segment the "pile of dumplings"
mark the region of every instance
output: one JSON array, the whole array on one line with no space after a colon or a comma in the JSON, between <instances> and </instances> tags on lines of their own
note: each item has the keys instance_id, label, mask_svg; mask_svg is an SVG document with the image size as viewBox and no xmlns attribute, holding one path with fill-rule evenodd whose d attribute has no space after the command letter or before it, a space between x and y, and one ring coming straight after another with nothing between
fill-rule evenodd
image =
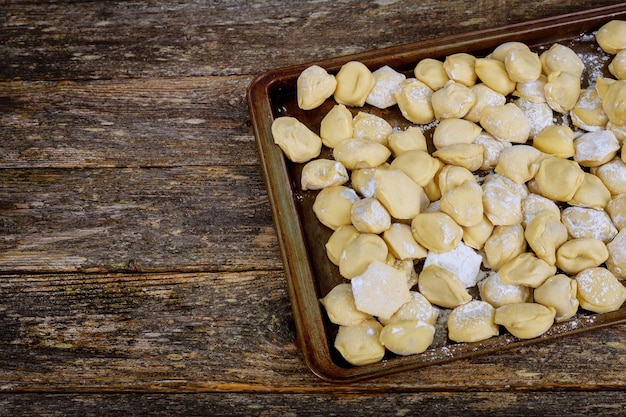
<instances>
[{"instance_id":1,"label":"pile of dumplings","mask_svg":"<svg viewBox=\"0 0 626 417\"><path fill-rule=\"evenodd\" d=\"M502 328L518 338L536 338L556 323L573 318L580 308L595 314L619 310L626 299L626 174L626 21L612 20L594 32L599 54L605 53L610 76L598 75L582 89L585 63L571 47L557 43L536 53L522 42L505 42L483 58L460 52L441 59L426 58L417 63L411 77L385 66L373 71L358 61L347 62L335 75L314 64L303 71L297 79L297 103L302 110L314 110L331 98L336 102L314 132L294 117L280 115L272 123L273 139L290 161L303 164L300 188L317 194L312 208L320 223L333 231L325 247L328 257L345 280L320 299L330 321L339 326L334 345L349 364L364 365L381 361L388 351L398 355L421 354L433 344L437 321L445 318L446 337L453 342L476 342L501 334ZM396 106L409 125L401 129L365 108L383 109ZM333 158L320 158L322 147L330 148ZM424 132L432 132L431 152Z\"/></svg>"}]
</instances>

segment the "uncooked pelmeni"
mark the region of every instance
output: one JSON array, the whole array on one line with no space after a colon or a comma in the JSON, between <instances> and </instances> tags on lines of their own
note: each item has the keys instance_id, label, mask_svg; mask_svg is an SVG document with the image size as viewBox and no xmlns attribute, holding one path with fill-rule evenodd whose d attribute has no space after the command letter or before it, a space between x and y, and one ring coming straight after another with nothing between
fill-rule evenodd
<instances>
[{"instance_id":1,"label":"uncooked pelmeni","mask_svg":"<svg viewBox=\"0 0 626 417\"><path fill-rule=\"evenodd\" d=\"M527 339L537 337L546 332L553 325L556 314L556 310L551 307L547 307L537 303L517 303L503 306L496 309L494 320L495 323L504 326L512 335L522 339Z\"/></svg>"},{"instance_id":2,"label":"uncooked pelmeni","mask_svg":"<svg viewBox=\"0 0 626 417\"><path fill-rule=\"evenodd\" d=\"M578 206L600 209L604 209L611 199L611 193L601 180L600 178L593 174L585 172L583 181L574 195L568 204Z\"/></svg>"},{"instance_id":3,"label":"uncooked pelmeni","mask_svg":"<svg viewBox=\"0 0 626 417\"><path fill-rule=\"evenodd\" d=\"M495 308L487 302L478 300L472 300L472 301L454 308L448 317L447 323L448 331L448 337L452 340L458 342L475 342L493 337L499 335L499 326L494 322L495 314Z\"/></svg>"},{"instance_id":4,"label":"uncooked pelmeni","mask_svg":"<svg viewBox=\"0 0 626 417\"><path fill-rule=\"evenodd\" d=\"M447 252L455 248L461 241L463 233L463 229L447 214L440 212L423 212L414 217L411 224L412 233L416 241L421 245L432 252L439 253Z\"/></svg>"},{"instance_id":5,"label":"uncooked pelmeni","mask_svg":"<svg viewBox=\"0 0 626 417\"><path fill-rule=\"evenodd\" d=\"M347 225L351 224L351 210L353 203L360 199L354 190L348 187L341 185L337 185L324 188L319 192L314 201L312 209L319 221L330 229L334 230L343 225Z\"/></svg>"},{"instance_id":6,"label":"uncooked pelmeni","mask_svg":"<svg viewBox=\"0 0 626 417\"><path fill-rule=\"evenodd\" d=\"M615 54L621 50L626 48L626 21L620 20L612 20L603 25L596 34L596 41L601 48L606 52L610 54Z\"/></svg>"},{"instance_id":7,"label":"uncooked pelmeni","mask_svg":"<svg viewBox=\"0 0 626 417\"><path fill-rule=\"evenodd\" d=\"M610 242L614 238L618 231L612 222L608 214L603 210L581 207L567 207L562 211L561 220L566 227L571 238L592 238L600 240L606 243Z\"/></svg>"},{"instance_id":8,"label":"uncooked pelmeni","mask_svg":"<svg viewBox=\"0 0 626 417\"><path fill-rule=\"evenodd\" d=\"M371 72L363 63L356 61L350 61L342 66L336 76L336 87L334 93L335 101L339 104L343 104L347 106L351 106L362 107L375 84L375 79Z\"/></svg>"},{"instance_id":9,"label":"uncooked pelmeni","mask_svg":"<svg viewBox=\"0 0 626 417\"><path fill-rule=\"evenodd\" d=\"M612 241L607 244L609 255L606 262L606 265L610 272L618 278L622 280L626 279L626 229L622 229L613 239Z\"/></svg>"},{"instance_id":10,"label":"uncooked pelmeni","mask_svg":"<svg viewBox=\"0 0 626 417\"><path fill-rule=\"evenodd\" d=\"M478 83L470 88L475 97L475 103L464 117L466 120L477 123L480 121L483 109L492 106L497 106L506 104L506 96L494 90L485 84L483 83Z\"/></svg>"},{"instance_id":11,"label":"uncooked pelmeni","mask_svg":"<svg viewBox=\"0 0 626 417\"><path fill-rule=\"evenodd\" d=\"M476 97L470 88L461 83L449 81L444 87L432 93L431 101L435 119L442 120L448 118L463 118L470 110L476 101Z\"/></svg>"},{"instance_id":12,"label":"uncooked pelmeni","mask_svg":"<svg viewBox=\"0 0 626 417\"><path fill-rule=\"evenodd\" d=\"M376 197L385 207L394 219L408 220L412 219L420 213L424 200L425 202L423 189L401 170L397 169L379 169L374 172L375 188L375 193Z\"/></svg>"},{"instance_id":13,"label":"uncooked pelmeni","mask_svg":"<svg viewBox=\"0 0 626 417\"><path fill-rule=\"evenodd\" d=\"M549 157L542 160L535 177L536 182L540 190L542 195L556 201L570 201L578 189L584 178L584 172L576 161L555 157Z\"/></svg>"},{"instance_id":14,"label":"uncooked pelmeni","mask_svg":"<svg viewBox=\"0 0 626 417\"><path fill-rule=\"evenodd\" d=\"M483 170L489 170L495 168L499 159L500 154L506 149L512 147L512 143L495 139L493 136L486 132L482 132L474 141L474 143L483 146L483 163L480 169Z\"/></svg>"},{"instance_id":15,"label":"uncooked pelmeni","mask_svg":"<svg viewBox=\"0 0 626 417\"><path fill-rule=\"evenodd\" d=\"M484 150L482 146L474 143L458 143L456 144L448 145L441 148L434 152L433 156L437 158L446 164L463 167L472 172L477 170L482 166Z\"/></svg>"},{"instance_id":16,"label":"uncooked pelmeni","mask_svg":"<svg viewBox=\"0 0 626 417\"><path fill-rule=\"evenodd\" d=\"M596 167L604 164L612 160L615 156L620 148L620 144L611 130L600 130L598 131L585 133L574 140L575 153L574 158L581 166L590 167Z\"/></svg>"},{"instance_id":17,"label":"uncooked pelmeni","mask_svg":"<svg viewBox=\"0 0 626 417\"><path fill-rule=\"evenodd\" d=\"M505 56L504 61L505 67L510 79L516 83L523 82L530 82L538 79L542 71L542 65L540 60L538 54L523 48L512 48Z\"/></svg>"},{"instance_id":18,"label":"uncooked pelmeni","mask_svg":"<svg viewBox=\"0 0 626 417\"><path fill-rule=\"evenodd\" d=\"M411 259L419 259L427 257L427 250L416 242L412 234L410 226L403 223L395 222L386 230L385 230L382 236L389 248L390 253L395 257L402 260Z\"/></svg>"},{"instance_id":19,"label":"uncooked pelmeni","mask_svg":"<svg viewBox=\"0 0 626 417\"><path fill-rule=\"evenodd\" d=\"M392 125L383 118L363 111L357 113L353 120L353 138L362 139L383 144L383 145L387 146L388 142L388 137L393 131Z\"/></svg>"},{"instance_id":20,"label":"uncooked pelmeni","mask_svg":"<svg viewBox=\"0 0 626 417\"><path fill-rule=\"evenodd\" d=\"M449 118L441 121L434 129L432 138L433 144L438 149L449 145L462 143L465 144L472 144L481 132L482 130L480 126L468 120L456 118Z\"/></svg>"},{"instance_id":21,"label":"uncooked pelmeni","mask_svg":"<svg viewBox=\"0 0 626 417\"><path fill-rule=\"evenodd\" d=\"M342 277L347 279L351 279L363 273L373 261L384 262L387 260L388 248L384 240L379 236L375 234L369 234L360 234L346 244L339 258L339 271Z\"/></svg>"},{"instance_id":22,"label":"uncooked pelmeni","mask_svg":"<svg viewBox=\"0 0 626 417\"><path fill-rule=\"evenodd\" d=\"M283 116L275 119L272 123L271 129L274 143L278 145L290 161L297 162L306 162L320 155L322 145L322 141L320 137L301 122L295 118L288 116Z\"/></svg>"},{"instance_id":23,"label":"uncooked pelmeni","mask_svg":"<svg viewBox=\"0 0 626 417\"><path fill-rule=\"evenodd\" d=\"M356 306L359 310L377 317L381 317L388 320L402 305L410 300L410 295L406 280L405 274L400 270L378 260L373 260L362 273L351 279L352 289Z\"/></svg>"},{"instance_id":24,"label":"uncooked pelmeni","mask_svg":"<svg viewBox=\"0 0 626 417\"><path fill-rule=\"evenodd\" d=\"M560 218L561 213L560 209L554 201L535 193L530 193L522 200L521 204L523 216L522 224L525 228L540 211L548 211L558 218Z\"/></svg>"},{"instance_id":25,"label":"uncooked pelmeni","mask_svg":"<svg viewBox=\"0 0 626 417\"><path fill-rule=\"evenodd\" d=\"M414 79L407 79L403 84L401 89L396 95L397 103L403 117L412 122L418 124L426 124L432 122L436 116L432 102L433 90L421 81Z\"/></svg>"},{"instance_id":26,"label":"uncooked pelmeni","mask_svg":"<svg viewBox=\"0 0 626 417\"><path fill-rule=\"evenodd\" d=\"M608 67L610 73L618 79L626 79L626 49L618 51L617 53L610 63Z\"/></svg>"},{"instance_id":27,"label":"uncooked pelmeni","mask_svg":"<svg viewBox=\"0 0 626 417\"><path fill-rule=\"evenodd\" d=\"M354 126L353 125L353 118L352 114L344 104L337 104L325 115L320 124L320 136L324 145L332 149L333 148L342 141L353 137Z\"/></svg>"},{"instance_id":28,"label":"uncooked pelmeni","mask_svg":"<svg viewBox=\"0 0 626 417\"><path fill-rule=\"evenodd\" d=\"M323 298L320 301L327 313L328 317L332 323L344 326L349 326L356 325L364 321L372 318L372 316L357 309L354 300L351 284L347 283L341 283L336 286Z\"/></svg>"},{"instance_id":29,"label":"uncooked pelmeni","mask_svg":"<svg viewBox=\"0 0 626 417\"><path fill-rule=\"evenodd\" d=\"M502 266L498 272L500 278L505 284L514 285L521 285L533 288L537 288L542 284L551 276L555 275L556 271L556 266L550 264L539 258L532 252L524 252Z\"/></svg>"},{"instance_id":30,"label":"uncooked pelmeni","mask_svg":"<svg viewBox=\"0 0 626 417\"><path fill-rule=\"evenodd\" d=\"M626 299L626 288L622 284L607 268L597 267L584 270L576 275L575 279L577 283L577 297L583 309L597 313L604 313L614 311L620 308Z\"/></svg>"},{"instance_id":31,"label":"uncooked pelmeni","mask_svg":"<svg viewBox=\"0 0 626 417\"><path fill-rule=\"evenodd\" d=\"M604 164L592 170L592 173L599 177L612 194L614 196L626 193L626 164L621 158L616 158L611 161Z\"/></svg>"},{"instance_id":32,"label":"uncooked pelmeni","mask_svg":"<svg viewBox=\"0 0 626 417\"><path fill-rule=\"evenodd\" d=\"M462 84L468 87L470 87L476 83L477 77L475 69L475 64L477 60L475 57L467 53L456 53L447 56L443 63L443 68L448 76L449 79Z\"/></svg>"},{"instance_id":33,"label":"uncooked pelmeni","mask_svg":"<svg viewBox=\"0 0 626 417\"><path fill-rule=\"evenodd\" d=\"M487 107L483 109L480 121L481 126L488 132L496 138L502 140L514 143L526 143L530 135L531 124L527 117L520 108L513 103L507 103L506 105Z\"/></svg>"},{"instance_id":34,"label":"uncooked pelmeni","mask_svg":"<svg viewBox=\"0 0 626 417\"><path fill-rule=\"evenodd\" d=\"M375 82L374 86L372 89L366 99L366 103L381 109L387 108L397 104L396 94L401 89L402 83L407 77L403 74L398 72L386 65L372 72Z\"/></svg>"},{"instance_id":35,"label":"uncooked pelmeni","mask_svg":"<svg viewBox=\"0 0 626 417\"><path fill-rule=\"evenodd\" d=\"M492 234L485 242L483 248L488 266L495 270L499 270L504 264L516 257L525 251L526 245L524 234L524 230L520 223L506 226L498 226L494 227Z\"/></svg>"},{"instance_id":36,"label":"uncooked pelmeni","mask_svg":"<svg viewBox=\"0 0 626 417\"><path fill-rule=\"evenodd\" d=\"M300 108L304 110L310 110L319 107L325 100L333 95L337 84L336 78L321 67L316 65L312 65L304 70L299 76L296 83L297 101Z\"/></svg>"},{"instance_id":37,"label":"uncooked pelmeni","mask_svg":"<svg viewBox=\"0 0 626 417\"><path fill-rule=\"evenodd\" d=\"M566 273L571 274L576 274L587 268L598 267L608 259L609 253L606 244L600 240L592 238L576 238L567 241L558 248L556 254L556 263L557 267Z\"/></svg>"},{"instance_id":38,"label":"uncooked pelmeni","mask_svg":"<svg viewBox=\"0 0 626 417\"><path fill-rule=\"evenodd\" d=\"M502 282L497 272L491 272L482 280L478 282L478 287L481 299L482 300L487 302L496 308L510 304L527 302L531 302L533 297L533 290L528 287L520 285L510 285Z\"/></svg>"},{"instance_id":39,"label":"uncooked pelmeni","mask_svg":"<svg viewBox=\"0 0 626 417\"><path fill-rule=\"evenodd\" d=\"M511 225L520 224L523 218L521 210L521 202L528 194L528 190L524 184L517 184L511 180L499 174L489 174L485 179L482 185L483 191L483 202L484 212L494 225Z\"/></svg>"},{"instance_id":40,"label":"uncooked pelmeni","mask_svg":"<svg viewBox=\"0 0 626 417\"><path fill-rule=\"evenodd\" d=\"M556 312L555 319L557 323L568 319L574 316L578 309L579 303L577 297L577 281L563 274L558 274L549 278L540 286L534 290L534 301L545 306L554 308Z\"/></svg>"},{"instance_id":41,"label":"uncooked pelmeni","mask_svg":"<svg viewBox=\"0 0 626 417\"><path fill-rule=\"evenodd\" d=\"M553 111L548 104L544 102L538 103L523 98L514 99L514 104L518 106L527 117L530 122L530 127L531 125L529 136L534 137L545 128L554 124L554 116Z\"/></svg>"},{"instance_id":42,"label":"uncooked pelmeni","mask_svg":"<svg viewBox=\"0 0 626 417\"><path fill-rule=\"evenodd\" d=\"M587 131L594 131L599 130L605 127L608 121L608 118L603 107L601 98L595 88L587 88L582 90L575 106L570 112L570 115L573 125Z\"/></svg>"},{"instance_id":43,"label":"uncooked pelmeni","mask_svg":"<svg viewBox=\"0 0 626 417\"><path fill-rule=\"evenodd\" d=\"M443 66L443 62L432 58L425 58L418 62L414 70L415 78L427 85L431 90L435 91L441 88L450 80Z\"/></svg>"},{"instance_id":44,"label":"uncooked pelmeni","mask_svg":"<svg viewBox=\"0 0 626 417\"><path fill-rule=\"evenodd\" d=\"M379 341L379 336L383 326L373 318L352 326L340 326L335 339L334 346L346 361L353 365L358 366L380 362L384 356L385 352L385 348Z\"/></svg>"},{"instance_id":45,"label":"uncooked pelmeni","mask_svg":"<svg viewBox=\"0 0 626 417\"><path fill-rule=\"evenodd\" d=\"M584 64L581 59L574 50L561 44L555 43L547 50L541 53L540 58L543 73L548 76L553 73L559 71L566 71L571 73L578 77L580 77L584 69Z\"/></svg>"},{"instance_id":46,"label":"uncooked pelmeni","mask_svg":"<svg viewBox=\"0 0 626 417\"><path fill-rule=\"evenodd\" d=\"M409 150L396 157L389 165L391 169L399 169L412 179L417 184L422 187L427 185L435 176L442 166L442 162L430 155L427 151L419 150Z\"/></svg>"},{"instance_id":47,"label":"uncooked pelmeni","mask_svg":"<svg viewBox=\"0 0 626 417\"><path fill-rule=\"evenodd\" d=\"M351 222L360 233L367 233L380 234L387 230L391 225L391 217L389 213L381 203L374 197L361 199L353 203L351 210Z\"/></svg>"},{"instance_id":48,"label":"uncooked pelmeni","mask_svg":"<svg viewBox=\"0 0 626 417\"><path fill-rule=\"evenodd\" d=\"M363 168L370 168L379 166L388 160L391 153L385 145L365 139L358 139L354 138L344 140L337 144L333 150L333 155L334 159L342 163L348 169L353 170Z\"/></svg>"},{"instance_id":49,"label":"uncooked pelmeni","mask_svg":"<svg viewBox=\"0 0 626 417\"><path fill-rule=\"evenodd\" d=\"M431 252L428 255L424 263L424 267L434 264L442 267L454 273L459 279L466 289L472 287L481 279L480 268L482 261L482 257L478 254L473 249L461 242L453 249L447 252L439 254Z\"/></svg>"},{"instance_id":50,"label":"uncooked pelmeni","mask_svg":"<svg viewBox=\"0 0 626 417\"><path fill-rule=\"evenodd\" d=\"M500 154L499 159L495 167L494 171L518 184L523 184L535 177L541 162L547 156L542 152L533 146L527 145L516 145L504 150Z\"/></svg>"},{"instance_id":51,"label":"uncooked pelmeni","mask_svg":"<svg viewBox=\"0 0 626 417\"><path fill-rule=\"evenodd\" d=\"M545 85L547 82L547 77L542 74L537 80L528 82L521 82L516 84L516 89L513 93L513 95L536 103L546 103L545 90Z\"/></svg>"},{"instance_id":52,"label":"uncooked pelmeni","mask_svg":"<svg viewBox=\"0 0 626 417\"><path fill-rule=\"evenodd\" d=\"M440 312L440 310L432 305L424 295L417 291L410 291L410 300L404 304L388 319L379 319L383 325L408 321L421 321L433 326L435 325Z\"/></svg>"},{"instance_id":53,"label":"uncooked pelmeni","mask_svg":"<svg viewBox=\"0 0 626 417\"><path fill-rule=\"evenodd\" d=\"M533 146L543 152L553 156L566 159L575 155L574 140L574 132L569 126L561 125L551 125L546 127L533 138Z\"/></svg>"},{"instance_id":54,"label":"uncooked pelmeni","mask_svg":"<svg viewBox=\"0 0 626 417\"><path fill-rule=\"evenodd\" d=\"M418 127L410 126L406 129L401 131L393 131L388 137L388 146L390 149L394 158L407 151L415 150L428 151L426 139L422 131Z\"/></svg>"},{"instance_id":55,"label":"uncooked pelmeni","mask_svg":"<svg viewBox=\"0 0 626 417\"><path fill-rule=\"evenodd\" d=\"M483 218L482 187L477 182L468 180L460 185L442 194L440 201L440 210L454 219L457 224L466 227L474 226L482 222Z\"/></svg>"},{"instance_id":56,"label":"uncooked pelmeni","mask_svg":"<svg viewBox=\"0 0 626 417\"><path fill-rule=\"evenodd\" d=\"M479 79L486 85L495 91L506 96L513 92L517 84L510 78L506 68L504 62L495 59L487 58L480 58L475 60L475 72Z\"/></svg>"},{"instance_id":57,"label":"uncooked pelmeni","mask_svg":"<svg viewBox=\"0 0 626 417\"><path fill-rule=\"evenodd\" d=\"M418 320L397 322L385 325L381 331L379 338L380 343L393 353L403 356L422 353L431 345L434 339L435 331L434 326Z\"/></svg>"},{"instance_id":58,"label":"uncooked pelmeni","mask_svg":"<svg viewBox=\"0 0 626 417\"><path fill-rule=\"evenodd\" d=\"M547 104L555 111L559 113L566 114L575 107L580 95L581 87L579 75L566 71L556 71L549 74L544 89Z\"/></svg>"},{"instance_id":59,"label":"uncooked pelmeni","mask_svg":"<svg viewBox=\"0 0 626 417\"><path fill-rule=\"evenodd\" d=\"M560 221L560 216L555 216L551 211L541 211L535 215L525 228L524 235L528 244L538 258L543 260L550 265L555 265L556 261L556 250L569 239L567 229Z\"/></svg>"},{"instance_id":60,"label":"uncooked pelmeni","mask_svg":"<svg viewBox=\"0 0 626 417\"><path fill-rule=\"evenodd\" d=\"M422 269L419 275L418 283L419 291L427 298L429 302L435 305L446 308L454 308L471 300L472 298L465 288L463 284L455 273L435 264L432 264Z\"/></svg>"},{"instance_id":61,"label":"uncooked pelmeni","mask_svg":"<svg viewBox=\"0 0 626 417\"><path fill-rule=\"evenodd\" d=\"M607 204L605 208L606 212L608 213L617 229L621 231L621 230L626 228L626 194L619 194L621 195L614 196Z\"/></svg>"},{"instance_id":62,"label":"uncooked pelmeni","mask_svg":"<svg viewBox=\"0 0 626 417\"><path fill-rule=\"evenodd\" d=\"M345 184L349 178L347 171L343 165L337 161L321 158L323 159L317 159L307 162L302 171L301 178L301 190L319 190L326 187Z\"/></svg>"},{"instance_id":63,"label":"uncooked pelmeni","mask_svg":"<svg viewBox=\"0 0 626 417\"><path fill-rule=\"evenodd\" d=\"M326 252L329 259L333 264L338 266L339 264L340 257L348 243L361 234L358 231L352 224L348 225L339 226L331 235L325 245Z\"/></svg>"},{"instance_id":64,"label":"uncooked pelmeni","mask_svg":"<svg viewBox=\"0 0 626 417\"><path fill-rule=\"evenodd\" d=\"M483 215L482 221L475 225L462 227L463 229L463 242L467 245L475 249L480 250L484 247L485 242L489 239L493 231L494 227L493 225L485 215Z\"/></svg>"},{"instance_id":65,"label":"uncooked pelmeni","mask_svg":"<svg viewBox=\"0 0 626 417\"><path fill-rule=\"evenodd\" d=\"M439 172L436 177L438 184L439 190L442 194L462 184L466 181L477 181L473 173L466 168L453 165L444 165Z\"/></svg>"}]
</instances>

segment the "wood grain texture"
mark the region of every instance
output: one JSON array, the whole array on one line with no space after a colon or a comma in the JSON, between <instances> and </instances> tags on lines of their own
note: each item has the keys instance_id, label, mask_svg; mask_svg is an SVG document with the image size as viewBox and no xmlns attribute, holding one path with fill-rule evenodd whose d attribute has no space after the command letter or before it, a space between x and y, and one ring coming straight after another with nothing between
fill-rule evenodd
<instances>
[{"instance_id":1,"label":"wood grain texture","mask_svg":"<svg viewBox=\"0 0 626 417\"><path fill-rule=\"evenodd\" d=\"M255 76L274 68L619 3L615 1L570 0L541 2L480 0L418 1L201 1L53 1L10 0L2 3L0 15L0 231L0 416L33 415L57 416L200 415L231 416L411 415L434 416L623 415L626 411L626 326L618 326L544 343L354 384L329 384L308 371L297 344L291 307L245 98L246 90Z\"/></svg>"}]
</instances>

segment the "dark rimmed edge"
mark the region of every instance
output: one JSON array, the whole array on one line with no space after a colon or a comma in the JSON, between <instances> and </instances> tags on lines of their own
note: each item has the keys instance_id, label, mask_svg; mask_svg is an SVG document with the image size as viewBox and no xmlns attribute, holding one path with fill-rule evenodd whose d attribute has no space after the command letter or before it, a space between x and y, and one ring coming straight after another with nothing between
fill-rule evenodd
<instances>
[{"instance_id":1,"label":"dark rimmed edge","mask_svg":"<svg viewBox=\"0 0 626 417\"><path fill-rule=\"evenodd\" d=\"M422 354L395 358L372 365L344 368L334 364L328 345L312 271L303 237L303 229L298 216L283 154L272 141L271 124L275 116L270 97L275 89L294 88L296 79L302 70L316 63L331 72L336 71L348 61L361 61L371 68L383 66L405 66L427 57L439 57L458 52L486 51L504 42L518 40L531 45L570 39L583 32L597 29L602 23L614 19L626 19L626 3L614 5L511 25L423 41L272 70L257 76L247 90L247 101L273 218L279 242L297 333L297 340L307 365L315 375L328 382L354 382L424 367L496 352L500 350L534 344L565 336L619 324L626 323L626 308L615 312L580 317L575 320L556 324L542 336L532 339L518 339L508 334L472 344L458 344L430 350Z\"/></svg>"}]
</instances>

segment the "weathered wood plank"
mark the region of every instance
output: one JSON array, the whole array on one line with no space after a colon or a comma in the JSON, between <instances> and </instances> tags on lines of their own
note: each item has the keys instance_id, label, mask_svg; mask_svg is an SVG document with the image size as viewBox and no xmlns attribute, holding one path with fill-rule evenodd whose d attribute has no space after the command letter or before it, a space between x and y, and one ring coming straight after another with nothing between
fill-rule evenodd
<instances>
[{"instance_id":1,"label":"weathered wood plank","mask_svg":"<svg viewBox=\"0 0 626 417\"><path fill-rule=\"evenodd\" d=\"M322 382L307 369L295 341L295 331L284 277L279 270L237 273L66 275L0 275L0 391L11 392L251 392L319 393L323 394L388 393L390 389L407 392L439 391L464 392L468 390L507 391L567 390L594 391L609 389L626 389L624 355L626 326L618 326L528 347L422 369L356 384L338 385Z\"/></svg>"},{"instance_id":2,"label":"weathered wood plank","mask_svg":"<svg viewBox=\"0 0 626 417\"><path fill-rule=\"evenodd\" d=\"M192 167L165 169L154 169L14 170L0 170L0 270L5 271L41 272L94 271L195 271L281 269L281 262L265 190L259 168L255 166L233 167Z\"/></svg>"},{"instance_id":3,"label":"weathered wood plank","mask_svg":"<svg viewBox=\"0 0 626 417\"><path fill-rule=\"evenodd\" d=\"M382 394L365 396L343 395L312 395L304 394L290 395L285 393L251 394L229 393L225 394L165 395L134 394L120 395L93 394L73 395L52 394L44 395L25 394L1 396L2 414L7 416L26 415L38 415L52 417L75 415L83 417L126 417L130 414L149 417L154 416L172 415L229 417L242 416L318 416L322 417L355 415L364 416L437 416L454 417L481 416L502 417L554 417L623 416L626 405L626 401L614 392L599 391L594 393L560 392L514 393L464 392L458 393L408 393L400 396L393 394Z\"/></svg>"},{"instance_id":4,"label":"weathered wood plank","mask_svg":"<svg viewBox=\"0 0 626 417\"><path fill-rule=\"evenodd\" d=\"M4 168L67 167L73 168L94 167L153 167L195 165L250 165L259 163L244 95L252 77L193 77L176 79L150 79L90 82L45 82L29 83L20 81L0 82L0 166Z\"/></svg>"},{"instance_id":5,"label":"weathered wood plank","mask_svg":"<svg viewBox=\"0 0 626 417\"><path fill-rule=\"evenodd\" d=\"M482 28L498 26L620 2L601 0L553 0L540 2L512 1L503 2L458 0L418 2L340 2L306 1L285 9L284 1L256 1L251 4L233 1L181 2L166 5L147 1L103 2L86 2L66 1L36 4L29 1L18 1L3 5L3 13L0 17L0 54L7 64L0 66L0 79L49 80L105 79L116 78L256 74L272 68L465 32Z\"/></svg>"}]
</instances>

